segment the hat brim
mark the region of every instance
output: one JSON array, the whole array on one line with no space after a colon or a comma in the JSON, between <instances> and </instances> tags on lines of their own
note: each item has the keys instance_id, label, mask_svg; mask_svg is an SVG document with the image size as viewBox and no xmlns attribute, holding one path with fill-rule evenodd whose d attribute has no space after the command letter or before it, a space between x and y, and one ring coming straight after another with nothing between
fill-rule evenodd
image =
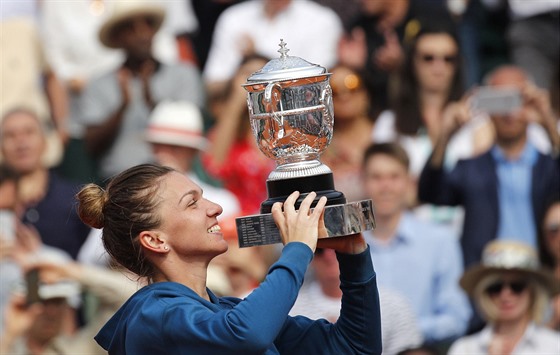
<instances>
[{"instance_id":1,"label":"hat brim","mask_svg":"<svg viewBox=\"0 0 560 355\"><path fill-rule=\"evenodd\" d=\"M560 293L560 283L550 274L544 271L530 270L519 268L510 268L488 267L481 265L475 265L467 270L460 279L460 286L466 291L469 296L474 297L474 291L478 283L485 277L492 274L508 272L515 272L524 274L529 278L534 279L541 283L550 294L553 295Z\"/></svg>"},{"instance_id":2,"label":"hat brim","mask_svg":"<svg viewBox=\"0 0 560 355\"><path fill-rule=\"evenodd\" d=\"M145 138L149 143L162 144L177 146L196 149L200 151L206 150L208 146L208 141L205 137L199 136L171 135L173 134L160 134L152 132L147 132Z\"/></svg>"},{"instance_id":3,"label":"hat brim","mask_svg":"<svg viewBox=\"0 0 560 355\"><path fill-rule=\"evenodd\" d=\"M109 18L100 28L99 35L100 42L104 45L109 48L117 49L120 48L120 44L114 37L114 31L117 26L123 22L131 18L143 16L148 16L153 19L154 29L156 32L160 28L165 17L165 10L157 7L148 5L144 5L121 14L117 14Z\"/></svg>"}]
</instances>

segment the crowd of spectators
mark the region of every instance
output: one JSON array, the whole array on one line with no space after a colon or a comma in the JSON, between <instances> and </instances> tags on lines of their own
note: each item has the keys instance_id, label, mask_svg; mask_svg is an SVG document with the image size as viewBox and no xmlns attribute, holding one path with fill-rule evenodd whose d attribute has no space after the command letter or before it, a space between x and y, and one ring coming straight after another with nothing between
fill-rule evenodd
<instances>
[{"instance_id":1,"label":"crowd of spectators","mask_svg":"<svg viewBox=\"0 0 560 355\"><path fill-rule=\"evenodd\" d=\"M140 163L159 163L185 174L202 187L205 197L223 206L220 223L231 250L210 265L208 285L219 295L246 296L257 286L279 254L277 246L237 248L234 217L259 213L260 203L266 199L266 178L275 165L259 151L251 130L243 82L277 55L278 44L282 38L293 55L325 67L330 71L335 120L333 137L321 160L333 170L335 185L350 200L373 199L377 228L364 233L379 280L384 354L559 353L560 345L560 1L554 0L85 0L70 1L26 0L2 2L0 24L1 81L0 96L0 279L0 353L23 354L105 353L92 339L101 326L146 280L123 270L102 249L102 231L88 227L77 216L75 195L83 184L94 182L103 185L111 176ZM334 320L340 312L339 270L332 250L317 249L305 283L291 314ZM518 102L494 111L473 106L482 86L514 89Z\"/></svg>"}]
</instances>

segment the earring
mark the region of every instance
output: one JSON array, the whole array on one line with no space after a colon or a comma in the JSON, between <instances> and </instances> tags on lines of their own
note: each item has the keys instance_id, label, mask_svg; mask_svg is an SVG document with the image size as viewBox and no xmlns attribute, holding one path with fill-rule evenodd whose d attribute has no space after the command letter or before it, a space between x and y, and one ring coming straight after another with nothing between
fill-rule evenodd
<instances>
[{"instance_id":1,"label":"earring","mask_svg":"<svg viewBox=\"0 0 560 355\"><path fill-rule=\"evenodd\" d=\"M164 250L168 251L169 249L170 248L166 245L165 247L164 245Z\"/></svg>"}]
</instances>

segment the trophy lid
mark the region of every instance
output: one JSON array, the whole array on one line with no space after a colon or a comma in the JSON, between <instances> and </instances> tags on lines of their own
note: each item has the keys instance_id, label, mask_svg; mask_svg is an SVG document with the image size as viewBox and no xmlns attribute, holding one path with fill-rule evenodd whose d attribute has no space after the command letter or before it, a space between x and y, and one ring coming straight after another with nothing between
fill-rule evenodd
<instances>
[{"instance_id":1,"label":"trophy lid","mask_svg":"<svg viewBox=\"0 0 560 355\"><path fill-rule=\"evenodd\" d=\"M291 80L317 76L328 74L326 68L316 64L313 64L299 57L287 55L288 49L285 42L281 39L279 44L280 48L278 51L281 55L280 58L272 59L259 70L252 74L247 80L247 85L251 85L256 83Z\"/></svg>"}]
</instances>

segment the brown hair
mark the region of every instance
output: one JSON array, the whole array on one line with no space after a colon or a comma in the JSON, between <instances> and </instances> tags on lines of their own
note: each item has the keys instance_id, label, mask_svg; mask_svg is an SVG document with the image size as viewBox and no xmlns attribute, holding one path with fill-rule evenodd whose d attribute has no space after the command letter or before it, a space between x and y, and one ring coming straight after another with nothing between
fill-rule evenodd
<instances>
[{"instance_id":1,"label":"brown hair","mask_svg":"<svg viewBox=\"0 0 560 355\"><path fill-rule=\"evenodd\" d=\"M161 182L161 178L174 170L170 168L151 164L143 164L131 168L117 175L111 179L105 189L95 184L88 184L81 189L76 196L79 203L78 213L83 222L94 228L103 228L103 243L106 250L113 259L126 268L140 276L151 278L154 273L153 265L145 258L137 236L143 231L153 229L159 226L161 222L161 217L157 212L157 208L161 200L157 194Z\"/></svg>"},{"instance_id":2,"label":"brown hair","mask_svg":"<svg viewBox=\"0 0 560 355\"><path fill-rule=\"evenodd\" d=\"M407 171L409 170L409 166L410 164L408 155L404 149L397 143L389 142L387 143L373 143L369 146L368 146L364 152L362 162L362 168L366 169L365 168L370 158L376 155L386 155L396 160L404 166Z\"/></svg>"},{"instance_id":3,"label":"brown hair","mask_svg":"<svg viewBox=\"0 0 560 355\"><path fill-rule=\"evenodd\" d=\"M421 104L418 93L419 91L419 84L415 70L414 64L414 58L417 53L417 45L420 39L426 35L441 34L446 34L450 36L456 44L458 49L454 75L452 79L450 90L446 99L446 105L450 102L459 100L463 94L464 88L462 73L462 64L459 41L454 23L447 18L437 19L429 19L412 20L416 26L420 26L414 31L416 35L408 39L404 47L404 62L400 69L399 76L399 83L398 88L391 99L391 105L395 114L395 125L398 133L404 135L414 136L418 134L419 130L425 128L421 110Z\"/></svg>"}]
</instances>

